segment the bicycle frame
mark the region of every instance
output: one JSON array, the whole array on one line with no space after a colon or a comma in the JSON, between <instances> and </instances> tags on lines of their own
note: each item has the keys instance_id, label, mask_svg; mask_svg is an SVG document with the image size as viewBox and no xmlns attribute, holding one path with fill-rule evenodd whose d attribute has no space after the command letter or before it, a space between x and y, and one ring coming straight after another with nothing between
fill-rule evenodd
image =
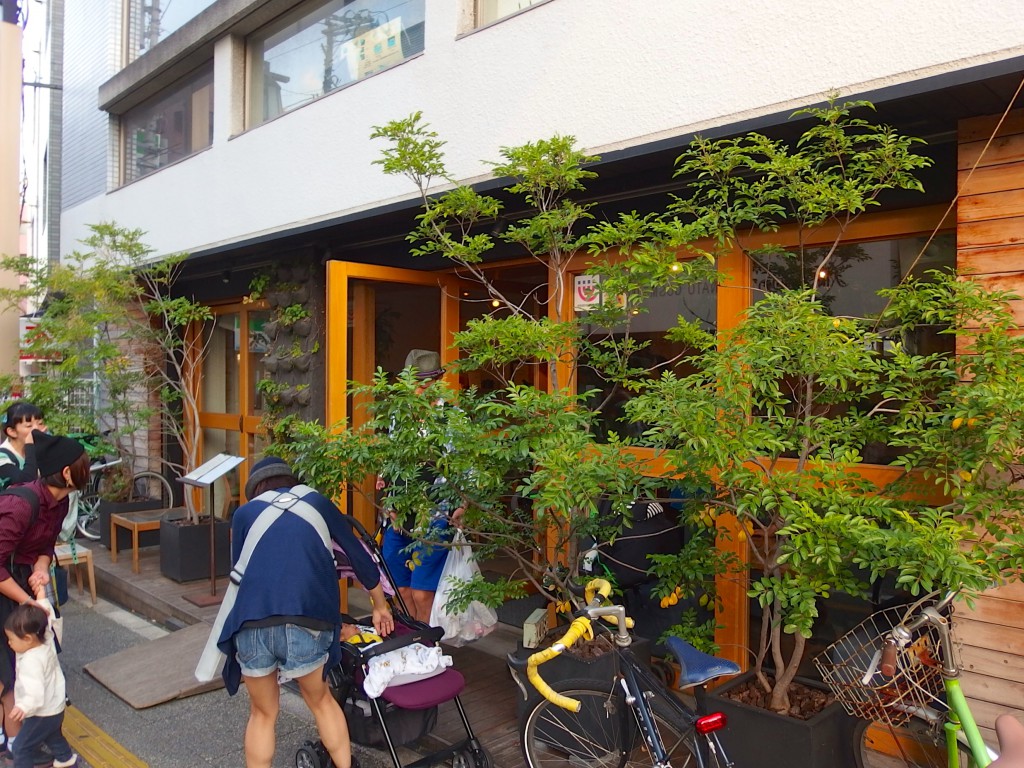
<instances>
[{"instance_id":1,"label":"bicycle frame","mask_svg":"<svg viewBox=\"0 0 1024 768\"><path fill-rule=\"evenodd\" d=\"M943 688L948 711L943 713L931 707L898 707L903 711L913 715L933 725L942 721L947 749L947 763L952 768L959 768L958 743L965 743L971 754L973 764L980 768L985 768L998 756L985 744L960 684L961 671L955 660L953 641L949 621L941 612L953 601L956 592L949 592L935 605L924 607L919 616L905 625L894 627L883 647L876 663L881 667L883 674L890 674L886 669L886 665L891 665L898 648L902 648L911 642L913 631L928 624L937 630L942 649L942 670ZM875 672L869 670L869 676Z\"/></svg>"},{"instance_id":2,"label":"bicycle frame","mask_svg":"<svg viewBox=\"0 0 1024 768\"><path fill-rule=\"evenodd\" d=\"M618 680L623 689L627 702L635 714L638 725L657 767L669 768L668 755L661 737L657 732L647 691L653 691L655 697L669 706L675 716L689 728L694 728L694 743L699 768L706 768L709 751L713 751L722 757L722 765L726 767L734 765L726 755L716 732L701 735L694 727L699 715L686 707L671 694L662 682L646 671L634 654L627 648L617 648L616 652L620 662L620 674Z\"/></svg>"},{"instance_id":3,"label":"bicycle frame","mask_svg":"<svg viewBox=\"0 0 1024 768\"><path fill-rule=\"evenodd\" d=\"M585 610L584 618L575 620L561 641L547 651L532 655L527 664L527 677L537 690L552 703L577 712L578 702L555 693L540 677L537 666L572 645L584 632L584 625L589 632L593 622L605 617L617 627L613 635L620 673L613 678L613 685L621 686L627 704L633 713L645 743L651 755L654 768L670 768L669 756L655 722L651 701L656 698L666 705L685 730L692 730L694 737L694 755L700 768L707 768L710 752L720 756L719 765L728 768L733 765L725 753L717 734L720 722L707 730L698 727L701 716L676 699L662 682L647 672L630 649L632 639L628 631L629 622L621 605L599 606L590 586L601 584L610 590L610 586L602 580L594 580L587 588L589 605Z\"/></svg>"}]
</instances>

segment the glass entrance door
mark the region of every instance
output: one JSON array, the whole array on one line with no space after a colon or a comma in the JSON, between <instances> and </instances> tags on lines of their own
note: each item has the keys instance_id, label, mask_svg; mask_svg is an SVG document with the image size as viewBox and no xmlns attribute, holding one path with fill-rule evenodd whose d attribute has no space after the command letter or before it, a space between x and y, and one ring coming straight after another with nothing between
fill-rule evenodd
<instances>
[{"instance_id":1,"label":"glass entrance door","mask_svg":"<svg viewBox=\"0 0 1024 768\"><path fill-rule=\"evenodd\" d=\"M365 409L352 395L347 382L370 383L378 367L391 374L401 371L410 349L438 350L444 364L457 357L452 342L459 320L458 279L451 275L334 261L327 264L328 295L327 336L328 391L327 398L327 423L332 424L347 420L351 427L357 427L366 421ZM371 531L376 526L375 511L362 493L354 492L345 500L351 513ZM364 491L371 489L375 478L366 478ZM455 386L455 377L448 379Z\"/></svg>"},{"instance_id":2,"label":"glass entrance door","mask_svg":"<svg viewBox=\"0 0 1024 768\"><path fill-rule=\"evenodd\" d=\"M241 501L241 492L253 459L261 453L264 443L257 430L264 408L255 384L263 377L262 358L267 349L267 340L262 330L270 312L258 304L233 304L213 307L214 319L204 327L208 345L203 362L200 384L200 418L202 457L204 462L221 453L243 456L247 460L234 472L229 473L214 485L213 499L214 513L225 518ZM202 504L207 503L205 494Z\"/></svg>"}]
</instances>

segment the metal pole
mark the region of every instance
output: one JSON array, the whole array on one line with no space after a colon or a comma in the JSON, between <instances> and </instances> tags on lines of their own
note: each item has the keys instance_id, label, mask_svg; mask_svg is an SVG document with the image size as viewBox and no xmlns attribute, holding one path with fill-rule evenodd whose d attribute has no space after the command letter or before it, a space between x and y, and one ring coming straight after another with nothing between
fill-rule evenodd
<instances>
[{"instance_id":1,"label":"metal pole","mask_svg":"<svg viewBox=\"0 0 1024 768\"><path fill-rule=\"evenodd\" d=\"M210 531L210 576L211 596L216 596L215 547L214 503L214 484L211 482L209 486L209 493L210 497L209 504L209 513L210 521L209 525Z\"/></svg>"}]
</instances>

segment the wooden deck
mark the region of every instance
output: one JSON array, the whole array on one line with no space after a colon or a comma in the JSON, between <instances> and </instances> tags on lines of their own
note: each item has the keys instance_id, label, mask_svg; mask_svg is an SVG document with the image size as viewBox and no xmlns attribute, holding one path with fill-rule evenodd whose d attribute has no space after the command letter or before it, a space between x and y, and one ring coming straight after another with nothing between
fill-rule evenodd
<instances>
[{"instance_id":1,"label":"wooden deck","mask_svg":"<svg viewBox=\"0 0 1024 768\"><path fill-rule=\"evenodd\" d=\"M505 654L515 647L515 641L521 629L500 624L490 636L467 647L445 649L453 656L454 666L466 677L467 687L460 697L472 727L480 741L493 755L495 768L517 768L523 764L518 742L515 699L517 692L504 660ZM172 627L182 627L201 622L212 624L218 611L218 604L202 606L193 603L185 596L204 597L211 594L210 580L179 583L160 575L158 547L141 548L139 557L140 573L132 573L131 557L119 556L117 563L111 563L109 551L96 542L89 546L93 552L97 587L100 596L148 618ZM464 739L466 735L454 704L447 703L440 706L437 725L429 735L413 746L417 752L427 752ZM366 608L362 591L352 590L352 612L359 613ZM216 593L222 596L228 581L222 577L216 581Z\"/></svg>"}]
</instances>

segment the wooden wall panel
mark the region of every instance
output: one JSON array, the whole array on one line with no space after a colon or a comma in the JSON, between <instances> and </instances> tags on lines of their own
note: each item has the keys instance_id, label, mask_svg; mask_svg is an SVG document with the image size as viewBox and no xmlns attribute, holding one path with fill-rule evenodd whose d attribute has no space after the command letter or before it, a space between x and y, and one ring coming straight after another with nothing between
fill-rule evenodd
<instances>
[{"instance_id":1,"label":"wooden wall panel","mask_svg":"<svg viewBox=\"0 0 1024 768\"><path fill-rule=\"evenodd\" d=\"M962 170L958 172L957 184L961 197L1017 189L1024 185L1024 170L1018 164L1010 163L976 168L972 170Z\"/></svg>"},{"instance_id":2,"label":"wooden wall panel","mask_svg":"<svg viewBox=\"0 0 1024 768\"><path fill-rule=\"evenodd\" d=\"M1024 189L1014 189L1005 191L997 191L964 197L962 196L958 202L958 218L960 222L982 221L1012 217L1024 210Z\"/></svg>"},{"instance_id":3,"label":"wooden wall panel","mask_svg":"<svg viewBox=\"0 0 1024 768\"><path fill-rule=\"evenodd\" d=\"M962 273L977 274L981 276L995 275L1001 273L1016 273L1024 268L1024 245L1016 245L1012 244L992 247L970 248L963 247L958 254L958 266Z\"/></svg>"},{"instance_id":4,"label":"wooden wall panel","mask_svg":"<svg viewBox=\"0 0 1024 768\"><path fill-rule=\"evenodd\" d=\"M957 244L958 250L967 248L990 247L1013 245L1024 243L1024 215L1015 217L992 220L958 222L957 231Z\"/></svg>"},{"instance_id":5,"label":"wooden wall panel","mask_svg":"<svg viewBox=\"0 0 1024 768\"><path fill-rule=\"evenodd\" d=\"M958 161L960 193L957 208L957 262L961 273L969 273L990 288L1008 291L1024 296L1024 187L1024 110L1017 110L1003 120L997 136L990 142L999 122L999 117L974 118L960 122ZM1016 581L980 595L972 609L959 605L956 615L956 633L961 645L961 659L964 669L963 688L985 737L994 743L994 720L1002 712L1024 715L1024 585ZM1017 325L1024 327L1024 300L1010 302Z\"/></svg>"}]
</instances>

